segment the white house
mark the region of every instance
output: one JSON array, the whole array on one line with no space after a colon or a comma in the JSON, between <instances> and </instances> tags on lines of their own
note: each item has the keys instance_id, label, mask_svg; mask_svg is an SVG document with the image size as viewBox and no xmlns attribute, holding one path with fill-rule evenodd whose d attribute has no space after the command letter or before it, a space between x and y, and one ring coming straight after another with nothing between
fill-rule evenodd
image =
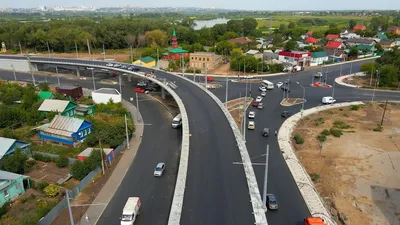
<instances>
[{"instance_id":1,"label":"white house","mask_svg":"<svg viewBox=\"0 0 400 225\"><path fill-rule=\"evenodd\" d=\"M326 60L327 62L329 58L328 55L324 52L313 52L311 56L311 59L310 66L315 66L323 64Z\"/></svg>"},{"instance_id":2,"label":"white house","mask_svg":"<svg viewBox=\"0 0 400 225\"><path fill-rule=\"evenodd\" d=\"M95 103L98 104L102 103L107 104L110 100L111 99L114 103L118 103L122 101L122 99L121 95L118 90L111 88L101 88L92 92L92 98Z\"/></svg>"},{"instance_id":3,"label":"white house","mask_svg":"<svg viewBox=\"0 0 400 225\"><path fill-rule=\"evenodd\" d=\"M255 57L257 59L262 59L263 57L263 53L258 50L250 50L246 52L245 55L251 55Z\"/></svg>"}]
</instances>

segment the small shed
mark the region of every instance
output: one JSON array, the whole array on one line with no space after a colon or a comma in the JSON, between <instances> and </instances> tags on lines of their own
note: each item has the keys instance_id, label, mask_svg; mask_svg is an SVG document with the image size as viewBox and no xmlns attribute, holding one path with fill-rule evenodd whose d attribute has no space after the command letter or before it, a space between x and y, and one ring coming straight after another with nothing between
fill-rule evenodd
<instances>
[{"instance_id":1,"label":"small shed","mask_svg":"<svg viewBox=\"0 0 400 225\"><path fill-rule=\"evenodd\" d=\"M82 116L93 115L94 113L94 105L91 105L79 104L77 108L75 108L75 114L78 116Z\"/></svg>"},{"instance_id":2,"label":"small shed","mask_svg":"<svg viewBox=\"0 0 400 225\"><path fill-rule=\"evenodd\" d=\"M82 161L89 157L93 150L100 150L100 148L94 148L88 147L90 148L87 148L83 151L77 156L77 159ZM109 148L103 148L103 149L105 156L105 161L110 164L112 161L114 157L114 153L113 149Z\"/></svg>"},{"instance_id":3,"label":"small shed","mask_svg":"<svg viewBox=\"0 0 400 225\"><path fill-rule=\"evenodd\" d=\"M62 86L56 87L56 89L57 93L73 98L75 100L77 100L83 97L83 90L81 86L80 86L74 85L76 86Z\"/></svg>"},{"instance_id":4,"label":"small shed","mask_svg":"<svg viewBox=\"0 0 400 225\"><path fill-rule=\"evenodd\" d=\"M40 91L38 94L38 96L39 100L52 99L54 98L54 96L53 92L47 91Z\"/></svg>"}]
</instances>

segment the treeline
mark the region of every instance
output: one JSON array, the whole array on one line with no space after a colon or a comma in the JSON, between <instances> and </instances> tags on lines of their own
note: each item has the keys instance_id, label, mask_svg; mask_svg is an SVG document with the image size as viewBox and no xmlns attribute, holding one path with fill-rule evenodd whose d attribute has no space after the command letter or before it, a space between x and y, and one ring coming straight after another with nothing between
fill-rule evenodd
<instances>
[{"instance_id":1,"label":"treeline","mask_svg":"<svg viewBox=\"0 0 400 225\"><path fill-rule=\"evenodd\" d=\"M173 29L177 32L178 40L180 44L192 44L197 43L210 46L221 40L220 36L222 36L226 33L231 32L221 39L240 36L259 36L257 29L257 21L252 18L246 18L242 20L232 20L225 24L218 24L211 28L205 28L198 30L193 29L195 25L194 20L186 18L180 21L122 18L112 18L99 21L92 19L59 20L47 22L19 23L15 21L0 25L0 41L5 43L8 48L15 52L19 52L19 46L34 51L47 51L48 45L50 50L56 52L70 52L75 51L75 46L82 50L87 48L87 40L89 40L91 47L97 49L102 49L104 44L105 49L120 49L130 47L166 46L169 42Z\"/></svg>"}]
</instances>

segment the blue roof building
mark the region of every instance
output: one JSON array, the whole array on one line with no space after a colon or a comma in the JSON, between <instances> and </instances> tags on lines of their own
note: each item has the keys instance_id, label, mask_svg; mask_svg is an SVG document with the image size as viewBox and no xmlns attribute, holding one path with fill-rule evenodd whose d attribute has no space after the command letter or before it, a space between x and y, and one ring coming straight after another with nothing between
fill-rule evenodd
<instances>
[{"instance_id":1,"label":"blue roof building","mask_svg":"<svg viewBox=\"0 0 400 225\"><path fill-rule=\"evenodd\" d=\"M93 127L92 123L88 122L88 121L76 118L67 117L59 115L56 115L50 123L41 126L36 128L36 129L41 140L44 141L58 143L68 145L76 146L83 142L86 137L93 131Z\"/></svg>"},{"instance_id":2,"label":"blue roof building","mask_svg":"<svg viewBox=\"0 0 400 225\"><path fill-rule=\"evenodd\" d=\"M7 155L13 154L15 150L16 149L18 148L27 153L30 154L30 144L14 139L0 137L0 159Z\"/></svg>"}]
</instances>

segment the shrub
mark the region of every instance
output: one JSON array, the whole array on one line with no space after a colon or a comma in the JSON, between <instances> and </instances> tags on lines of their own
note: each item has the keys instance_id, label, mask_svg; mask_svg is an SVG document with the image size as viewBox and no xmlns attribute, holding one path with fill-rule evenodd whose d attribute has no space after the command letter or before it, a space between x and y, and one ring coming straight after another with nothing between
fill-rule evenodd
<instances>
[{"instance_id":1,"label":"shrub","mask_svg":"<svg viewBox=\"0 0 400 225\"><path fill-rule=\"evenodd\" d=\"M329 130L325 129L321 132L321 135L327 136L331 134L330 133Z\"/></svg>"},{"instance_id":2,"label":"shrub","mask_svg":"<svg viewBox=\"0 0 400 225\"><path fill-rule=\"evenodd\" d=\"M14 152L14 154L8 155L4 157L0 160L0 169L10 172L14 173L23 174L29 171L24 170L29 168L25 168L25 164L28 159L28 156L22 150L17 148Z\"/></svg>"},{"instance_id":3,"label":"shrub","mask_svg":"<svg viewBox=\"0 0 400 225\"><path fill-rule=\"evenodd\" d=\"M294 139L297 145L298 144L303 144L304 142L303 136L302 138L300 135L296 135L295 134Z\"/></svg>"},{"instance_id":4,"label":"shrub","mask_svg":"<svg viewBox=\"0 0 400 225\"><path fill-rule=\"evenodd\" d=\"M37 184L37 188L35 189L42 191L49 185L49 183L45 181L42 181Z\"/></svg>"},{"instance_id":5,"label":"shrub","mask_svg":"<svg viewBox=\"0 0 400 225\"><path fill-rule=\"evenodd\" d=\"M342 134L343 136L343 134L342 130L332 127L329 131L331 132L329 133L335 137L340 137Z\"/></svg>"},{"instance_id":6,"label":"shrub","mask_svg":"<svg viewBox=\"0 0 400 225\"><path fill-rule=\"evenodd\" d=\"M75 161L72 166L70 172L73 178L74 177L76 179L81 180L88 174L90 173L90 169L84 164L84 162L77 160L79 161Z\"/></svg>"},{"instance_id":7,"label":"shrub","mask_svg":"<svg viewBox=\"0 0 400 225\"><path fill-rule=\"evenodd\" d=\"M54 197L58 195L60 190L59 191L59 187L54 184L51 184L49 185L43 190L47 197Z\"/></svg>"},{"instance_id":8,"label":"shrub","mask_svg":"<svg viewBox=\"0 0 400 225\"><path fill-rule=\"evenodd\" d=\"M324 135L321 135L317 136L317 139L321 142L325 142L326 140L326 136Z\"/></svg>"},{"instance_id":9,"label":"shrub","mask_svg":"<svg viewBox=\"0 0 400 225\"><path fill-rule=\"evenodd\" d=\"M316 173L312 173L310 174L309 174L313 182L318 182L320 179L320 175Z\"/></svg>"},{"instance_id":10,"label":"shrub","mask_svg":"<svg viewBox=\"0 0 400 225\"><path fill-rule=\"evenodd\" d=\"M377 127L373 128L373 131L378 132L382 132L383 130L383 126L381 126L378 124L377 123Z\"/></svg>"},{"instance_id":11,"label":"shrub","mask_svg":"<svg viewBox=\"0 0 400 225\"><path fill-rule=\"evenodd\" d=\"M69 162L68 158L64 156L59 156L61 157L58 157L55 161L56 166L60 168L62 168L68 166Z\"/></svg>"},{"instance_id":12,"label":"shrub","mask_svg":"<svg viewBox=\"0 0 400 225\"><path fill-rule=\"evenodd\" d=\"M320 118L315 119L314 122L316 126L318 126L324 123L325 123L324 119L320 117Z\"/></svg>"},{"instance_id":13,"label":"shrub","mask_svg":"<svg viewBox=\"0 0 400 225\"><path fill-rule=\"evenodd\" d=\"M0 208L0 218L8 212L10 204L8 203L10 202L5 202Z\"/></svg>"},{"instance_id":14,"label":"shrub","mask_svg":"<svg viewBox=\"0 0 400 225\"><path fill-rule=\"evenodd\" d=\"M35 153L34 155L33 153L33 158L38 161L46 162L50 162L54 161L53 157L47 156L37 153Z\"/></svg>"},{"instance_id":15,"label":"shrub","mask_svg":"<svg viewBox=\"0 0 400 225\"><path fill-rule=\"evenodd\" d=\"M351 128L351 126L340 120L335 120L333 124L335 128L342 129L346 129Z\"/></svg>"},{"instance_id":16,"label":"shrub","mask_svg":"<svg viewBox=\"0 0 400 225\"><path fill-rule=\"evenodd\" d=\"M356 111L360 108L360 105L350 105L350 109Z\"/></svg>"},{"instance_id":17,"label":"shrub","mask_svg":"<svg viewBox=\"0 0 400 225\"><path fill-rule=\"evenodd\" d=\"M35 164L37 162L33 159L29 159L25 161L24 166L24 172L26 173L30 171Z\"/></svg>"}]
</instances>

